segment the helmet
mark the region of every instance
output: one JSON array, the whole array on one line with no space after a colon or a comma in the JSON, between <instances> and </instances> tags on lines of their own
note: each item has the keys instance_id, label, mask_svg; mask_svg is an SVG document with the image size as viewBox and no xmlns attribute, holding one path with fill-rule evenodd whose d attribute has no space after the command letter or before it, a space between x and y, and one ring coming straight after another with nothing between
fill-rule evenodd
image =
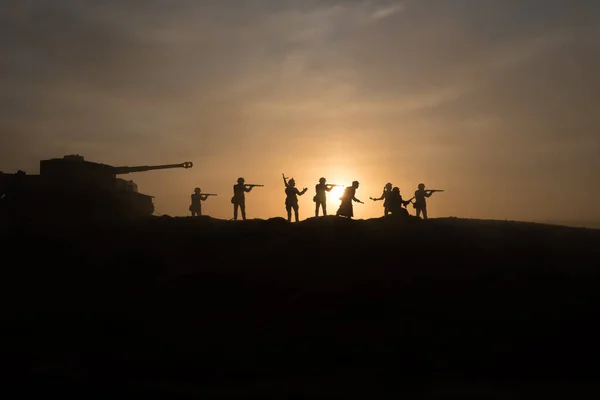
<instances>
[{"instance_id":1,"label":"helmet","mask_svg":"<svg viewBox=\"0 0 600 400\"><path fill-rule=\"evenodd\" d=\"M385 187L387 188L391 188L392 187L392 183L388 182L389 183L386 183Z\"/></svg>"},{"instance_id":2,"label":"helmet","mask_svg":"<svg viewBox=\"0 0 600 400\"><path fill-rule=\"evenodd\" d=\"M195 188L194 191L196 193L200 193L201 191L201 189L199 188Z\"/></svg>"},{"instance_id":3,"label":"helmet","mask_svg":"<svg viewBox=\"0 0 600 400\"><path fill-rule=\"evenodd\" d=\"M293 186L295 185L295 181L294 178L291 178L288 182L288 184Z\"/></svg>"},{"instance_id":4,"label":"helmet","mask_svg":"<svg viewBox=\"0 0 600 400\"><path fill-rule=\"evenodd\" d=\"M352 184L352 186L357 187L359 186L359 182L357 181L353 181Z\"/></svg>"},{"instance_id":5,"label":"helmet","mask_svg":"<svg viewBox=\"0 0 600 400\"><path fill-rule=\"evenodd\" d=\"M425 187L426 186L422 183L421 182L418 186L419 189L424 189Z\"/></svg>"},{"instance_id":6,"label":"helmet","mask_svg":"<svg viewBox=\"0 0 600 400\"><path fill-rule=\"evenodd\" d=\"M393 189L393 193L394 192L400 193L400 191L399 187L394 187Z\"/></svg>"},{"instance_id":7,"label":"helmet","mask_svg":"<svg viewBox=\"0 0 600 400\"><path fill-rule=\"evenodd\" d=\"M323 177L322 176L319 180L319 183L324 184L326 181L327 180Z\"/></svg>"},{"instance_id":8,"label":"helmet","mask_svg":"<svg viewBox=\"0 0 600 400\"><path fill-rule=\"evenodd\" d=\"M238 184L243 184L245 181L243 177L241 177L237 179Z\"/></svg>"}]
</instances>

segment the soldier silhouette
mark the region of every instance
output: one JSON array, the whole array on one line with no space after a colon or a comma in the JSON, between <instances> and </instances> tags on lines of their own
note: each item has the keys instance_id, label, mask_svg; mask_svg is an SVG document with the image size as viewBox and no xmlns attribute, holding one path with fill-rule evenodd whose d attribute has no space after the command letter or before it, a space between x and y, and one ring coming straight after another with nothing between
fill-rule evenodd
<instances>
[{"instance_id":1,"label":"soldier silhouette","mask_svg":"<svg viewBox=\"0 0 600 400\"><path fill-rule=\"evenodd\" d=\"M243 220L246 220L245 197L245 193L252 191L252 186L249 187L245 185L245 180L241 177L237 179L237 184L233 186L234 194L231 200L234 208L234 220L238 220L238 206L240 210Z\"/></svg>"},{"instance_id":2,"label":"soldier silhouette","mask_svg":"<svg viewBox=\"0 0 600 400\"><path fill-rule=\"evenodd\" d=\"M202 211L201 202L207 200L208 196L206 195L201 194L201 189L199 188L195 188L194 192L191 196L191 204L189 208L189 211L191 211L192 217L196 216L200 216L202 215Z\"/></svg>"},{"instance_id":3,"label":"soldier silhouette","mask_svg":"<svg viewBox=\"0 0 600 400\"><path fill-rule=\"evenodd\" d=\"M416 215L418 218L422 212L423 215L423 219L427 220L427 211L426 198L428 198L435 192L440 192L443 190L426 190L424 184L420 183L418 186L418 190L416 191L414 196L415 202L412 204L416 211Z\"/></svg>"},{"instance_id":4,"label":"soldier silhouette","mask_svg":"<svg viewBox=\"0 0 600 400\"><path fill-rule=\"evenodd\" d=\"M384 188L384 189L381 196L377 198L370 197L371 200L376 201L384 200L383 206L384 208L384 215L386 215L387 216L390 211L389 208L389 203L388 198L390 195L392 191L392 183L387 182Z\"/></svg>"},{"instance_id":5,"label":"soldier silhouette","mask_svg":"<svg viewBox=\"0 0 600 400\"><path fill-rule=\"evenodd\" d=\"M336 216L340 216L349 218L353 218L353 206L352 201L364 204L364 203L355 197L356 191L359 186L359 181L353 181L352 186L346 187L343 194L340 198L341 204L337 212L336 211Z\"/></svg>"},{"instance_id":6,"label":"soldier silhouette","mask_svg":"<svg viewBox=\"0 0 600 400\"><path fill-rule=\"evenodd\" d=\"M300 192L295 186L295 181L293 178L288 181L284 174L282 174L283 179L285 187L285 191L286 195L285 205L287 213L288 222L291 222L291 212L293 208L296 222L300 221L299 220L299 213L298 196L305 194L308 189L306 187Z\"/></svg>"},{"instance_id":7,"label":"soldier silhouette","mask_svg":"<svg viewBox=\"0 0 600 400\"><path fill-rule=\"evenodd\" d=\"M389 194L388 201L389 212L394 216L408 216L409 214L406 208L402 208L403 206L405 207L412 202L412 198L405 201L402 197L400 193L400 189L395 186Z\"/></svg>"},{"instance_id":8,"label":"soldier silhouette","mask_svg":"<svg viewBox=\"0 0 600 400\"><path fill-rule=\"evenodd\" d=\"M319 217L319 209L322 208L322 212L325 217L327 215L326 206L326 200L327 196L326 193L331 191L337 185L327 184L326 179L323 177L319 179L319 183L315 187L316 194L313 199L316 204L315 207L315 217Z\"/></svg>"}]
</instances>

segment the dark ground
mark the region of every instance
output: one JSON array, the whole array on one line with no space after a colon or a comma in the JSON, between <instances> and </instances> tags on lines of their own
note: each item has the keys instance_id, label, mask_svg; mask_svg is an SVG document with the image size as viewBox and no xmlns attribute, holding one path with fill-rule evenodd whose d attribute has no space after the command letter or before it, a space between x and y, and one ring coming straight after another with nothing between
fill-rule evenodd
<instances>
[{"instance_id":1,"label":"dark ground","mask_svg":"<svg viewBox=\"0 0 600 400\"><path fill-rule=\"evenodd\" d=\"M350 221L333 217L313 219L290 225L282 219L239 221L161 217L133 224L75 225L58 228L22 224L2 226L2 260L3 326L2 355L4 390L18 389L19 393L75 394L159 394L169 398L241 396L357 396L374 399L400 394L409 399L474 398L599 398L598 321L600 230L512 222L448 219L399 221L392 219Z\"/></svg>"}]
</instances>

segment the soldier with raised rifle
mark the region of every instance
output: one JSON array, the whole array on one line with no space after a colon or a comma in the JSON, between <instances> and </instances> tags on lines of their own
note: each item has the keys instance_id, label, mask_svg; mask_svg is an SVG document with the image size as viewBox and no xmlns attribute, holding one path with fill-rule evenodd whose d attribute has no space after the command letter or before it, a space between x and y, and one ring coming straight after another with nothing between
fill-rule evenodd
<instances>
[{"instance_id":1,"label":"soldier with raised rifle","mask_svg":"<svg viewBox=\"0 0 600 400\"><path fill-rule=\"evenodd\" d=\"M287 215L288 222L291 222L291 211L294 210L295 222L299 222L299 211L298 196L305 194L308 189L306 187L301 191L298 190L295 185L295 181L293 178L288 181L284 174L282 172L283 181L284 181L286 197L285 204Z\"/></svg>"},{"instance_id":2,"label":"soldier with raised rifle","mask_svg":"<svg viewBox=\"0 0 600 400\"><path fill-rule=\"evenodd\" d=\"M327 216L326 205L326 201L327 197L326 193L331 191L335 187L343 185L329 184L326 183L326 178L323 177L319 179L319 183L315 187L316 193L312 200L316 203L315 210L315 217L319 217L319 209L322 208L323 216Z\"/></svg>"},{"instance_id":3,"label":"soldier with raised rifle","mask_svg":"<svg viewBox=\"0 0 600 400\"><path fill-rule=\"evenodd\" d=\"M384 208L384 215L387 216L390 212L388 203L388 198L390 195L392 191L392 183L387 182L384 188L381 196L377 198L370 197L371 200L376 201L384 200L383 206Z\"/></svg>"},{"instance_id":4,"label":"soldier with raised rifle","mask_svg":"<svg viewBox=\"0 0 600 400\"><path fill-rule=\"evenodd\" d=\"M206 193L201 193L201 188L195 188L194 192L191 196L191 205L189 206L189 210L193 216L191 217L198 216L202 216L202 211L201 202L206 201L209 196L216 196L216 194Z\"/></svg>"},{"instance_id":5,"label":"soldier with raised rifle","mask_svg":"<svg viewBox=\"0 0 600 400\"><path fill-rule=\"evenodd\" d=\"M352 186L346 187L343 194L340 198L341 204L337 212L336 211L336 216L341 216L346 217L351 219L354 215L353 214L353 201L363 204L365 203L355 197L356 191L359 186L359 181L353 181Z\"/></svg>"},{"instance_id":6,"label":"soldier with raised rifle","mask_svg":"<svg viewBox=\"0 0 600 400\"><path fill-rule=\"evenodd\" d=\"M415 193L414 197L415 201L413 204L413 208L415 208L417 217L420 217L421 213L423 214L423 219L427 220L427 215L426 198L428 198L435 192L443 192L443 190L431 190L433 189L425 190L425 184L421 183L418 185L418 189Z\"/></svg>"},{"instance_id":7,"label":"soldier with raised rifle","mask_svg":"<svg viewBox=\"0 0 600 400\"><path fill-rule=\"evenodd\" d=\"M238 214L238 206L242 215L242 219L246 220L245 198L245 194L251 191L255 187L261 187L265 185L249 184L245 184L245 179L241 177L237 179L237 184L233 186L234 195L231 199L234 209L234 220L237 220Z\"/></svg>"}]
</instances>

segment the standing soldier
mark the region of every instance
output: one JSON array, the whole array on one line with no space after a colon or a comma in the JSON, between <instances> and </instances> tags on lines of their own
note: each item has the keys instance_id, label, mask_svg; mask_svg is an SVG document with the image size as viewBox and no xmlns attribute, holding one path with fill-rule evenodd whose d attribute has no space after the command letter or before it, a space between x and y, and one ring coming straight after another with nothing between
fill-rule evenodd
<instances>
[{"instance_id":1,"label":"standing soldier","mask_svg":"<svg viewBox=\"0 0 600 400\"><path fill-rule=\"evenodd\" d=\"M243 220L246 220L245 199L245 193L250 192L254 186L246 186L244 178L240 177L237 181L237 184L233 186L234 195L231 200L234 208L234 220L237 220L238 216L238 207L240 208Z\"/></svg>"},{"instance_id":2,"label":"standing soldier","mask_svg":"<svg viewBox=\"0 0 600 400\"><path fill-rule=\"evenodd\" d=\"M416 191L414 196L415 202L412 204L416 211L416 215L418 218L422 212L424 220L428 219L427 215L426 198L428 198L435 192L443 192L443 190L425 190L425 186L422 182L418 186L418 190Z\"/></svg>"},{"instance_id":3,"label":"standing soldier","mask_svg":"<svg viewBox=\"0 0 600 400\"><path fill-rule=\"evenodd\" d=\"M288 222L291 222L291 212L293 208L295 216L295 222L299 222L299 213L298 196L305 194L308 189L306 187L300 192L295 186L295 181L293 178L288 181L284 174L282 174L283 179L285 187L285 191L286 195L285 205L287 213Z\"/></svg>"},{"instance_id":4,"label":"standing soldier","mask_svg":"<svg viewBox=\"0 0 600 400\"><path fill-rule=\"evenodd\" d=\"M205 201L208 197L201 194L201 189L199 188L195 188L194 192L191 196L191 204L189 207L189 211L191 211L192 218L193 217L202 215L201 201Z\"/></svg>"},{"instance_id":5,"label":"standing soldier","mask_svg":"<svg viewBox=\"0 0 600 400\"><path fill-rule=\"evenodd\" d=\"M384 200L383 207L384 205L384 215L386 216L388 215L390 211L389 202L388 200L390 195L392 191L392 184L388 182L384 187L382 194L379 198L376 198L370 197L371 200L376 201Z\"/></svg>"},{"instance_id":6,"label":"standing soldier","mask_svg":"<svg viewBox=\"0 0 600 400\"><path fill-rule=\"evenodd\" d=\"M343 194L340 198L342 201L340 206L335 216L340 216L347 217L351 219L354 215L353 214L353 206L352 201L364 204L364 203L355 197L355 193L359 186L359 181L353 181L352 186L346 187Z\"/></svg>"},{"instance_id":7,"label":"standing soldier","mask_svg":"<svg viewBox=\"0 0 600 400\"><path fill-rule=\"evenodd\" d=\"M201 202L206 201L209 196L216 196L216 194L208 193L201 193L201 188L195 188L194 192L191 196L191 204L188 210L192 212L192 217L197 216L202 216L202 209Z\"/></svg>"},{"instance_id":8,"label":"standing soldier","mask_svg":"<svg viewBox=\"0 0 600 400\"><path fill-rule=\"evenodd\" d=\"M319 183L315 187L316 194L312 200L316 203L315 212L315 217L318 217L319 212L319 208L322 208L323 215L325 216L327 215L326 206L326 197L327 197L326 193L331 191L335 187L340 185L326 184L326 179L323 177L319 179Z\"/></svg>"}]
</instances>

